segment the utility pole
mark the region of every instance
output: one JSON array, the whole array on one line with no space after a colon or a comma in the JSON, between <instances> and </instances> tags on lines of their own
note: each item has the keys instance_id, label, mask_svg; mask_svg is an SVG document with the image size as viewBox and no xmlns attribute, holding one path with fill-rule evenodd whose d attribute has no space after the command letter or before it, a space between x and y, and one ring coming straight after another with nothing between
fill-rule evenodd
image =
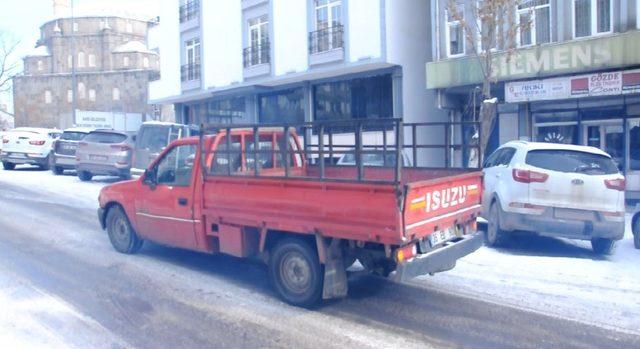
<instances>
[{"instance_id":1,"label":"utility pole","mask_svg":"<svg viewBox=\"0 0 640 349\"><path fill-rule=\"evenodd\" d=\"M71 46L72 64L71 68L72 84L72 123L74 126L77 122L76 120L77 98L77 86L76 63L76 49L75 30L74 5L74 0L71 0Z\"/></svg>"}]
</instances>

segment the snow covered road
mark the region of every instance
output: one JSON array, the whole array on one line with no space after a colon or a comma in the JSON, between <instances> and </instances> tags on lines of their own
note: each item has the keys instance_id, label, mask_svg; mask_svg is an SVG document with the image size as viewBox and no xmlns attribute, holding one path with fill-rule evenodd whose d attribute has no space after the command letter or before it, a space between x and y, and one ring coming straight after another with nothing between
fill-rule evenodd
<instances>
[{"instance_id":1,"label":"snow covered road","mask_svg":"<svg viewBox=\"0 0 640 349\"><path fill-rule=\"evenodd\" d=\"M80 182L75 176L54 176L49 173L26 168L18 171L0 171L0 310L0 342L22 347L182 347L204 346L281 347L481 347L492 348L583 347L640 347L640 251L634 249L629 235L622 241L612 257L600 258L594 255L587 244L556 239L518 238L509 248L499 250L484 248L461 261L453 271L417 279L408 286L373 277L358 277L350 280L349 299L329 303L315 311L291 307L280 302L269 287L264 268L259 264L221 256L210 256L147 244L138 256L124 256L113 251L104 232L99 229L95 215L99 189L113 180L105 177L89 183Z\"/></svg>"}]
</instances>

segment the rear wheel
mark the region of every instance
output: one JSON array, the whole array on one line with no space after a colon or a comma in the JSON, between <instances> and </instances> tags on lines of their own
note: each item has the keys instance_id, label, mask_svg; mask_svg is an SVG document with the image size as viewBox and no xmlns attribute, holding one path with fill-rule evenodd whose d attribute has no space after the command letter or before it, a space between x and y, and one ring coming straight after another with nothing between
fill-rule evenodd
<instances>
[{"instance_id":1,"label":"rear wheel","mask_svg":"<svg viewBox=\"0 0 640 349\"><path fill-rule=\"evenodd\" d=\"M316 250L308 243L301 239L287 238L282 240L273 248L269 264L269 276L271 281L279 295L288 303L298 306L310 306L320 301L321 299L323 284L323 273Z\"/></svg>"},{"instance_id":2,"label":"rear wheel","mask_svg":"<svg viewBox=\"0 0 640 349\"><path fill-rule=\"evenodd\" d=\"M636 219L632 228L634 239L634 245L636 249L640 249L640 219Z\"/></svg>"},{"instance_id":3,"label":"rear wheel","mask_svg":"<svg viewBox=\"0 0 640 349\"><path fill-rule=\"evenodd\" d=\"M604 255L608 255L612 254L615 245L615 241L611 239L599 238L594 238L591 240L591 244L593 249L596 254Z\"/></svg>"},{"instance_id":4,"label":"rear wheel","mask_svg":"<svg viewBox=\"0 0 640 349\"><path fill-rule=\"evenodd\" d=\"M504 244L507 238L505 231L500 228L499 205L496 201L490 208L489 217L485 234L485 242L487 246L494 247L498 247Z\"/></svg>"},{"instance_id":5,"label":"rear wheel","mask_svg":"<svg viewBox=\"0 0 640 349\"><path fill-rule=\"evenodd\" d=\"M52 169L51 169L54 175L62 175L64 172L64 168L59 166L53 166Z\"/></svg>"},{"instance_id":6,"label":"rear wheel","mask_svg":"<svg viewBox=\"0 0 640 349\"><path fill-rule=\"evenodd\" d=\"M14 170L16 165L14 163L6 162L2 162L2 163L4 170Z\"/></svg>"},{"instance_id":7,"label":"rear wheel","mask_svg":"<svg viewBox=\"0 0 640 349\"><path fill-rule=\"evenodd\" d=\"M115 250L121 253L129 254L133 254L139 251L142 246L143 242L136 234L121 207L115 206L108 210L106 221L106 226L110 241Z\"/></svg>"},{"instance_id":8,"label":"rear wheel","mask_svg":"<svg viewBox=\"0 0 640 349\"><path fill-rule=\"evenodd\" d=\"M48 171L51 167L50 161L50 156L47 156L45 159L39 166L42 170Z\"/></svg>"},{"instance_id":9,"label":"rear wheel","mask_svg":"<svg viewBox=\"0 0 640 349\"><path fill-rule=\"evenodd\" d=\"M93 176L90 172L86 171L78 171L78 176L81 181L89 181L91 180Z\"/></svg>"}]
</instances>

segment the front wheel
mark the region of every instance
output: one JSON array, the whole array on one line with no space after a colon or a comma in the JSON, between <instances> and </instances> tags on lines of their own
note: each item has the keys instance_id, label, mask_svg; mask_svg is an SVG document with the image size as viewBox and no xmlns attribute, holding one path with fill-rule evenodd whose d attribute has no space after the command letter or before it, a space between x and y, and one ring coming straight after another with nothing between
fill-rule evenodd
<instances>
[{"instance_id":1,"label":"front wheel","mask_svg":"<svg viewBox=\"0 0 640 349\"><path fill-rule=\"evenodd\" d=\"M106 219L106 225L109 238L112 245L116 251L126 254L136 254L142 246L143 241L137 235L133 229L126 215L120 206L109 208Z\"/></svg>"},{"instance_id":2,"label":"front wheel","mask_svg":"<svg viewBox=\"0 0 640 349\"><path fill-rule=\"evenodd\" d=\"M291 238L287 238L280 241L272 251L269 263L269 276L271 281L279 295L288 303L298 306L310 306L318 303L321 299L324 275L319 260L316 250L308 243L304 240Z\"/></svg>"},{"instance_id":3,"label":"front wheel","mask_svg":"<svg viewBox=\"0 0 640 349\"><path fill-rule=\"evenodd\" d=\"M499 204L497 202L492 205L490 209L488 222L487 227L485 234L485 242L487 246L494 247L498 247L504 244L506 237L506 232L500 228Z\"/></svg>"},{"instance_id":4,"label":"front wheel","mask_svg":"<svg viewBox=\"0 0 640 349\"><path fill-rule=\"evenodd\" d=\"M14 170L16 166L16 164L8 162L2 162L3 168L5 170Z\"/></svg>"},{"instance_id":5,"label":"front wheel","mask_svg":"<svg viewBox=\"0 0 640 349\"><path fill-rule=\"evenodd\" d=\"M611 239L601 238L593 238L591 241L592 248L596 254L603 255L608 255L612 254L615 245L615 241Z\"/></svg>"}]
</instances>

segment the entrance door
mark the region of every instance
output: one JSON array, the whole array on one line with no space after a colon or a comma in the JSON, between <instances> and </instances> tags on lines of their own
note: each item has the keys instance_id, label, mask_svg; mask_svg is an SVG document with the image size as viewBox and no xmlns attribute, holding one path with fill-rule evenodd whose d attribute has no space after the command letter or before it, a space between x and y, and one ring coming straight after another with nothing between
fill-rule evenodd
<instances>
[{"instance_id":1,"label":"entrance door","mask_svg":"<svg viewBox=\"0 0 640 349\"><path fill-rule=\"evenodd\" d=\"M154 187L144 185L137 214L137 219L142 235L154 241L167 244L172 246L188 248L192 249L196 247L195 233L195 222L193 212L193 189L192 185L193 167L196 151L196 145L189 144L172 147L153 168L156 178Z\"/></svg>"},{"instance_id":2,"label":"entrance door","mask_svg":"<svg viewBox=\"0 0 640 349\"><path fill-rule=\"evenodd\" d=\"M601 149L609 154L613 159L620 171L623 171L625 166L625 160L624 128L621 120L611 121L602 121L583 123L583 144Z\"/></svg>"}]
</instances>

